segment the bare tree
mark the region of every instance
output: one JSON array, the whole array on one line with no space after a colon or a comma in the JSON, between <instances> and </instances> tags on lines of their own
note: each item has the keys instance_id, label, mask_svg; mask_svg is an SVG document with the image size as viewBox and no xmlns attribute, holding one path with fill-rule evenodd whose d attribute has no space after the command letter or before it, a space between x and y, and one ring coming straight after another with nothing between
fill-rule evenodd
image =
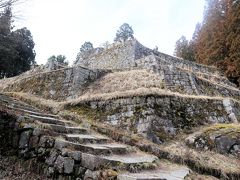
<instances>
[{"instance_id":1,"label":"bare tree","mask_svg":"<svg viewBox=\"0 0 240 180\"><path fill-rule=\"evenodd\" d=\"M0 0L0 9L4 8L8 6L11 6L12 5L18 1L20 0Z\"/></svg>"}]
</instances>

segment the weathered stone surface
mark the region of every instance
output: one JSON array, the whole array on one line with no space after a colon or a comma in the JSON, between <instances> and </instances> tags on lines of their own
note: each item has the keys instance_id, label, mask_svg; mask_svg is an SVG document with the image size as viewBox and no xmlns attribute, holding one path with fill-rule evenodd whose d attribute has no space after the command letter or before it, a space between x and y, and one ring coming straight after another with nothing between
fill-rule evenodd
<instances>
[{"instance_id":1,"label":"weathered stone surface","mask_svg":"<svg viewBox=\"0 0 240 180\"><path fill-rule=\"evenodd\" d=\"M231 154L236 157L240 158L240 131L240 126L237 124L226 124L228 125L223 124L219 124L217 125L213 125L207 128L206 128L202 131L197 132L190 136L186 139L186 143L191 146L200 149L217 151L218 153L225 154Z\"/></svg>"},{"instance_id":2,"label":"weathered stone surface","mask_svg":"<svg viewBox=\"0 0 240 180\"><path fill-rule=\"evenodd\" d=\"M34 148L38 147L39 137L37 136L32 136L29 141L29 146L30 148Z\"/></svg>"},{"instance_id":3,"label":"weathered stone surface","mask_svg":"<svg viewBox=\"0 0 240 180\"><path fill-rule=\"evenodd\" d=\"M232 147L236 142L237 141L229 137L222 135L224 136L222 136L215 138L215 141L216 147L219 152L225 154L223 153L228 153Z\"/></svg>"},{"instance_id":4,"label":"weathered stone surface","mask_svg":"<svg viewBox=\"0 0 240 180\"><path fill-rule=\"evenodd\" d=\"M82 152L78 151L70 151L69 153L68 151L68 156L72 158L77 161L80 161L81 159Z\"/></svg>"},{"instance_id":5,"label":"weathered stone surface","mask_svg":"<svg viewBox=\"0 0 240 180\"><path fill-rule=\"evenodd\" d=\"M85 173L84 178L82 179L87 180L92 180L99 179L100 175L100 172L99 171L95 171L87 170Z\"/></svg>"},{"instance_id":6,"label":"weathered stone surface","mask_svg":"<svg viewBox=\"0 0 240 180\"><path fill-rule=\"evenodd\" d=\"M43 147L50 148L54 146L54 142L55 142L54 138L47 136L41 136L40 140L39 141L39 146Z\"/></svg>"},{"instance_id":7,"label":"weathered stone surface","mask_svg":"<svg viewBox=\"0 0 240 180\"><path fill-rule=\"evenodd\" d=\"M61 173L69 174L73 173L74 167L74 161L73 159L68 157L64 157L60 155L59 155L56 160L54 164L54 166L60 174ZM49 158L49 162L53 160L52 157L50 160Z\"/></svg>"},{"instance_id":8,"label":"weathered stone surface","mask_svg":"<svg viewBox=\"0 0 240 180\"><path fill-rule=\"evenodd\" d=\"M53 165L58 155L58 152L54 149L52 149L49 156L46 160L45 162L49 165L51 165L49 166Z\"/></svg>"},{"instance_id":9,"label":"weathered stone surface","mask_svg":"<svg viewBox=\"0 0 240 180\"><path fill-rule=\"evenodd\" d=\"M82 153L81 160L81 164L82 166L91 170L94 170L98 168L105 163L104 162L101 158L98 157L98 156L85 153Z\"/></svg>"},{"instance_id":10,"label":"weathered stone surface","mask_svg":"<svg viewBox=\"0 0 240 180\"><path fill-rule=\"evenodd\" d=\"M127 136L113 132L115 139L138 146L138 141L144 137L158 144L173 139L180 133L190 132L197 127L215 123L221 123L238 122L240 117L239 102L234 100L240 98L240 91L236 88L214 68L201 65L164 54L145 47L133 39L116 45L105 50L100 48L79 55L81 60L76 63L86 67L77 66L54 71L38 73L31 72L15 78L10 81L1 80L0 90L30 93L47 99L60 100L74 99L84 94L83 99L76 107L76 112L84 112L85 119L98 120L115 126L120 132L122 128L127 131ZM124 179L153 179L159 174L158 178L183 179L190 169L171 170L167 172L160 170L154 172L153 168L158 166L156 156L149 155L122 144L110 143L110 141L100 141L100 137L93 139L93 132L82 128L74 127L76 123L62 120L53 115L45 115L30 106L26 106L8 98L4 97L5 108L18 111L24 114L25 118L19 118L13 128L21 133L20 140L16 139L20 148L17 152L24 155L26 159L34 158L38 162L45 163L43 172L51 178L62 179L70 179L78 177L82 179L108 179L108 171L95 171L100 169L113 168L124 168L130 172L136 172L145 168L147 172L131 173L125 173L118 177ZM188 138L186 143L202 150L212 150L226 154L231 154L238 157L240 153L239 131L235 132L231 130L227 132L201 133ZM115 70L126 70L125 75L129 76L129 69L133 68L133 72L140 73L139 69L145 69L147 77L152 73L149 79L151 86L147 83L140 87L137 80L135 86L131 81L132 79L123 78L116 87L111 85L110 90L101 85L105 73L111 76L117 74ZM157 148L158 146L143 145L140 147L171 159L171 155ZM99 93L90 93L98 96L88 100L89 89L100 89ZM49 62L47 69L52 70L59 69L54 62ZM55 110L55 106L46 106L47 110ZM223 98L206 97L204 96L222 96ZM44 134L40 129L49 129ZM135 94L136 89L144 90ZM125 84L127 88L117 88ZM33 133L25 131L33 128ZM113 70L98 70L98 68L109 69ZM9 133L9 139L15 133ZM142 135L139 139L135 134ZM205 95L203 96L190 96L188 95ZM23 105L23 110L19 109ZM87 128L91 126L87 123Z\"/></svg>"},{"instance_id":11,"label":"weathered stone surface","mask_svg":"<svg viewBox=\"0 0 240 180\"><path fill-rule=\"evenodd\" d=\"M65 141L59 140L61 139L56 139L55 142L54 148L59 149L57 150L61 150L66 147L66 145Z\"/></svg>"},{"instance_id":12,"label":"weathered stone surface","mask_svg":"<svg viewBox=\"0 0 240 180\"><path fill-rule=\"evenodd\" d=\"M23 149L28 148L29 144L29 140L31 135L31 132L29 131L25 131L21 133L19 143L19 148Z\"/></svg>"},{"instance_id":13,"label":"weathered stone surface","mask_svg":"<svg viewBox=\"0 0 240 180\"><path fill-rule=\"evenodd\" d=\"M230 123L229 114L224 109L223 103L221 99L212 99L192 98L180 97L169 95L160 95L158 96L139 97L127 98L123 98L118 100L92 101L89 107L96 106L104 112L104 118L105 122L119 128L127 129L132 132L138 133L151 140L156 143L160 144L169 139L175 137L178 133L180 131L188 129L189 130L200 125L219 123ZM232 112L237 112L238 106L232 106Z\"/></svg>"},{"instance_id":14,"label":"weathered stone surface","mask_svg":"<svg viewBox=\"0 0 240 180\"><path fill-rule=\"evenodd\" d=\"M176 180L185 179L185 177L189 174L190 170L186 168L178 168L174 169L168 169L164 170L158 169L160 170L155 170L148 172L144 172L144 171L140 173L122 173L118 175L118 180L154 180L158 179L159 180Z\"/></svg>"},{"instance_id":15,"label":"weathered stone surface","mask_svg":"<svg viewBox=\"0 0 240 180\"><path fill-rule=\"evenodd\" d=\"M74 160L68 157L65 157L64 160L64 173L68 174L73 173L74 164Z\"/></svg>"},{"instance_id":16,"label":"weathered stone surface","mask_svg":"<svg viewBox=\"0 0 240 180\"><path fill-rule=\"evenodd\" d=\"M56 160L54 164L54 166L59 173L63 173L64 171L63 167L64 169L64 157L63 157L59 155Z\"/></svg>"}]
</instances>

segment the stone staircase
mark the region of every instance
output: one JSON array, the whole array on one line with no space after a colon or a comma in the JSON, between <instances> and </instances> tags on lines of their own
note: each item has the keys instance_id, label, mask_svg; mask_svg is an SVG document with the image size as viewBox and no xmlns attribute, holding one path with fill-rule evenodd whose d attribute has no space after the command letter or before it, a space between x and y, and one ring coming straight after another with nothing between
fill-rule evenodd
<instances>
[{"instance_id":1,"label":"stone staircase","mask_svg":"<svg viewBox=\"0 0 240 180\"><path fill-rule=\"evenodd\" d=\"M49 177L55 179L60 177L64 179L70 178L75 179L78 177L84 179L106 179L117 178L121 180L130 179L165 179L178 180L182 179L190 173L189 168L182 166L159 160L155 155L145 153L134 147L113 141L112 139L95 132L89 128L85 128L75 122L63 119L59 116L44 112L36 108L7 96L0 94L0 104L15 114L18 118L17 123L20 124L24 122L23 129L19 139L19 151L24 157L42 159L43 163L47 165L46 170ZM109 169L117 172L116 174L102 173L103 171ZM31 129L31 134L29 129Z\"/></svg>"}]
</instances>

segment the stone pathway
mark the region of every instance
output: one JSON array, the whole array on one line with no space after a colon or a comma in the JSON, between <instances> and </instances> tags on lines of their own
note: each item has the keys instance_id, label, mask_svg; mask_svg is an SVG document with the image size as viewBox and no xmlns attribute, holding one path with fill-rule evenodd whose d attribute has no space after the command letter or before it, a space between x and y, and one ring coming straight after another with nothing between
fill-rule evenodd
<instances>
[{"instance_id":1,"label":"stone pathway","mask_svg":"<svg viewBox=\"0 0 240 180\"><path fill-rule=\"evenodd\" d=\"M48 175L56 171L60 174L65 174L70 175L74 173L76 167L82 167L87 171L89 177L89 170L93 172L106 169L112 169L118 171L118 179L122 180L129 179L166 179L177 180L182 179L189 174L189 168L182 166L176 166L176 165L163 162L153 155L145 153L134 147L116 142L110 138L83 127L72 121L65 120L58 116L43 112L31 106L19 101L13 99L7 96L0 94L0 102L6 106L10 110L16 111L16 114L21 114L24 119L30 122L41 123L41 128L46 128L46 130L51 132L50 134L42 135L39 141L40 147L46 147L53 139L54 143L49 155L46 158L45 164L48 164ZM23 142L19 142L19 144L24 144Z\"/></svg>"}]
</instances>

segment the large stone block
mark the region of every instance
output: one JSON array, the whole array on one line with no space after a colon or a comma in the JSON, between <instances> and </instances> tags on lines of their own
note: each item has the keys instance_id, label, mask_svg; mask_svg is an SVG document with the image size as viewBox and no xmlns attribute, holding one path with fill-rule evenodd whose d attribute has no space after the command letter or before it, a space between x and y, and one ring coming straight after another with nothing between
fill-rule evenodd
<instances>
[{"instance_id":1,"label":"large stone block","mask_svg":"<svg viewBox=\"0 0 240 180\"><path fill-rule=\"evenodd\" d=\"M20 149L24 149L29 147L29 141L31 134L31 132L29 131L25 131L21 133L19 143L19 147Z\"/></svg>"}]
</instances>

